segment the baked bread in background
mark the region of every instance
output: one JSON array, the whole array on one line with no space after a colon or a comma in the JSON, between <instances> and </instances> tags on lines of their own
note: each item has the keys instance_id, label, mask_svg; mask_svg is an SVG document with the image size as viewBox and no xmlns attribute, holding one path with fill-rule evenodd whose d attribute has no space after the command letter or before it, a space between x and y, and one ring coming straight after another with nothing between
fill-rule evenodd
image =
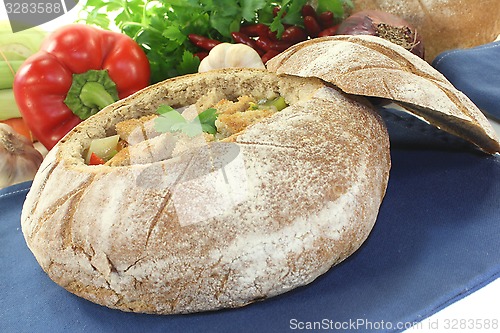
<instances>
[{"instance_id":1,"label":"baked bread in background","mask_svg":"<svg viewBox=\"0 0 500 333\"><path fill-rule=\"evenodd\" d=\"M40 265L53 281L75 294L96 303L120 310L160 314L185 313L240 306L280 294L309 283L358 249L373 228L387 185L390 166L389 139L384 123L365 99L348 96L318 79L276 75L265 70L231 69L177 77L149 87L104 109L77 126L50 151L34 180L25 202L21 218L22 230L27 243ZM265 98L281 95L289 106L242 131L232 143L223 140L186 150L175 157L116 167L105 165L89 166L84 163L85 150L93 139L116 135L116 124L127 119L137 119L155 113L159 106L166 104L175 108L194 104L206 94L234 100L243 95Z\"/></svg>"},{"instance_id":2,"label":"baked bread in background","mask_svg":"<svg viewBox=\"0 0 500 333\"><path fill-rule=\"evenodd\" d=\"M353 0L354 6L353 12L364 10L382 10L402 17L418 29L423 36L425 48L426 59L429 63L440 53L446 50L472 47L492 42L500 32L500 1L496 0L407 0L403 1L397 0Z\"/></svg>"}]
</instances>

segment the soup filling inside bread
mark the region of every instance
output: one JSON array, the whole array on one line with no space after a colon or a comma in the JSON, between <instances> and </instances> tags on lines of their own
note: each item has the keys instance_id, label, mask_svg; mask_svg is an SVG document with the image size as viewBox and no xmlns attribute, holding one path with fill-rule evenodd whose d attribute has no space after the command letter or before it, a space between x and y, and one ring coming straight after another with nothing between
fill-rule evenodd
<instances>
[{"instance_id":1,"label":"soup filling inside bread","mask_svg":"<svg viewBox=\"0 0 500 333\"><path fill-rule=\"evenodd\" d=\"M150 163L174 157L189 149L201 146L213 141L232 142L248 127L284 109L287 105L283 97L278 95L271 98L262 98L246 95L242 95L235 100L225 99L215 100L210 96L206 96L193 105L175 108L163 104L155 113L135 119L128 119L115 124L116 134L104 138L94 139L85 153L86 164L105 164L109 166L124 166L128 165Z\"/></svg>"}]
</instances>

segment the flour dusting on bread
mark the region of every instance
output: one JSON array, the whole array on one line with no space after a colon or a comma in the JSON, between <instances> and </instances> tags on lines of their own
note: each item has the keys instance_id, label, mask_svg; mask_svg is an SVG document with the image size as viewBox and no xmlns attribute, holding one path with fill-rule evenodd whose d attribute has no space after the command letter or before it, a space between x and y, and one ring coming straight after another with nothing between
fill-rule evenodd
<instances>
[{"instance_id":1,"label":"flour dusting on bread","mask_svg":"<svg viewBox=\"0 0 500 333\"><path fill-rule=\"evenodd\" d=\"M139 93L109 106L74 129L54 149L35 178L23 208L21 223L26 242L42 268L52 280L76 295L105 306L126 311L161 314L187 313L237 307L280 294L309 283L346 258L360 247L373 227L387 186L390 166L389 139L384 123L368 102L360 98L352 98L319 80L276 75L263 70L230 69L175 78L150 87ZM120 165L87 165L83 157L92 140L116 134L117 123L152 115L162 104L178 108L196 104L208 94L212 103L202 103L208 107L224 99L236 102L241 95L270 100L281 95L288 106L252 123L230 141L221 139L190 147L177 154L145 162ZM130 146L150 145L144 151L154 152L153 143L176 133L164 133Z\"/></svg>"}]
</instances>

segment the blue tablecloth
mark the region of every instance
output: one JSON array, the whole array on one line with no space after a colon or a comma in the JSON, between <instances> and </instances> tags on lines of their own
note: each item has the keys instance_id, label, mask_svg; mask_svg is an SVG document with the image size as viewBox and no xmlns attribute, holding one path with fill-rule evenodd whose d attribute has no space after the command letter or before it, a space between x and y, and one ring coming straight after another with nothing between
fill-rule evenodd
<instances>
[{"instance_id":1,"label":"blue tablecloth","mask_svg":"<svg viewBox=\"0 0 500 333\"><path fill-rule=\"evenodd\" d=\"M400 331L409 323L419 321L498 277L500 272L500 158L485 155L469 150L461 151L415 147L411 149L392 149L393 165L388 188L375 228L366 242L354 255L309 285L280 296L239 309L189 315L160 316L125 313L100 306L74 296L52 282L40 268L26 245L21 231L19 218L22 204L30 184L26 183L0 190L0 268L0 332L286 332L316 322L333 331L341 325L349 331Z\"/></svg>"},{"instance_id":2,"label":"blue tablecloth","mask_svg":"<svg viewBox=\"0 0 500 333\"><path fill-rule=\"evenodd\" d=\"M432 65L446 76L449 81L453 83L456 88L462 91L485 113L491 117L500 120L500 41L495 42L468 49L457 49L444 52L435 58Z\"/></svg>"}]
</instances>

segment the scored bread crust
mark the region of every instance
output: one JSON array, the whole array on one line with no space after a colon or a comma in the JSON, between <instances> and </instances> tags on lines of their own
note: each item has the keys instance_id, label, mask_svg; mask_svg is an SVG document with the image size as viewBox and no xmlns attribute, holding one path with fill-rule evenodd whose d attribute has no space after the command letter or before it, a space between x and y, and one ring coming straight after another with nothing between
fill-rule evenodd
<instances>
[{"instance_id":1,"label":"scored bread crust","mask_svg":"<svg viewBox=\"0 0 500 333\"><path fill-rule=\"evenodd\" d=\"M493 128L484 115L468 97L456 88L440 73L425 61L402 47L379 37L364 35L356 36L331 36L309 40L292 46L266 63L267 69L278 74L296 75L302 77L316 77L331 83L349 94L382 98L394 101L410 113L424 119L435 126L470 142L486 152L492 154L500 152L500 142Z\"/></svg>"},{"instance_id":2,"label":"scored bread crust","mask_svg":"<svg viewBox=\"0 0 500 333\"><path fill-rule=\"evenodd\" d=\"M228 69L174 78L152 86L106 108L76 127L50 151L34 180L25 202L21 216L22 230L28 245L43 269L54 281L72 293L96 303L126 311L162 314L185 313L240 306L285 292L309 283L354 252L364 242L373 226L386 189L390 166L388 133L380 117L362 99L355 100L319 80L276 75L266 71L245 69ZM168 104L174 107L192 104L205 94L217 94L230 100L242 95L273 96L278 92L290 106L248 128L236 138L236 142L213 142L171 159L119 167L85 165L82 156L91 139L113 134L116 122L153 113L160 104Z\"/></svg>"}]
</instances>

